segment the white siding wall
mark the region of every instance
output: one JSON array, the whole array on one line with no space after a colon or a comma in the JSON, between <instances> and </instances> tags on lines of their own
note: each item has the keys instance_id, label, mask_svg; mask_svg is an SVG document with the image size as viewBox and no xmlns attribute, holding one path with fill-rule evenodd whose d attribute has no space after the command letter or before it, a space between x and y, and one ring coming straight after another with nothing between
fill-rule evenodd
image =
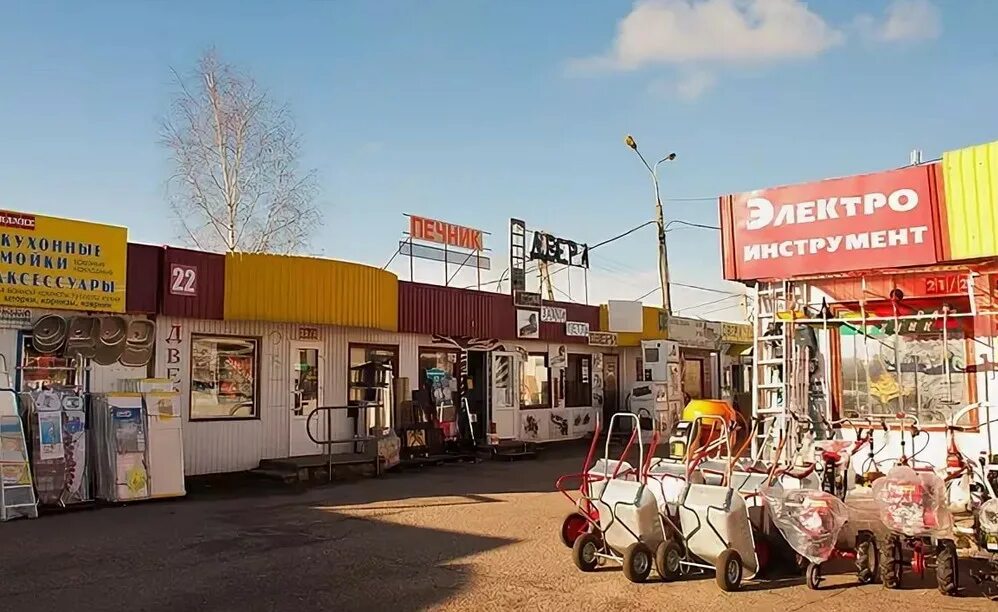
<instances>
[{"instance_id":1,"label":"white siding wall","mask_svg":"<svg viewBox=\"0 0 998 612\"><path fill-rule=\"evenodd\" d=\"M257 466L261 459L287 457L289 453L291 396L291 345L296 344L299 325L258 322L213 321L162 317L157 320L156 376L166 378L169 370L181 393L184 419L185 465L188 476L251 469ZM259 338L259 419L249 420L190 421L190 359L192 334L212 334ZM347 399L349 356L349 344L382 344L399 347L400 375L409 377L412 385L416 378L417 352L422 336L322 325L319 329L321 380L324 405L345 405ZM334 423L334 435L341 436L348 433L349 423L344 410ZM181 326L179 343L170 338L175 324ZM429 344L429 338L425 337L424 344Z\"/></svg>"}]
</instances>

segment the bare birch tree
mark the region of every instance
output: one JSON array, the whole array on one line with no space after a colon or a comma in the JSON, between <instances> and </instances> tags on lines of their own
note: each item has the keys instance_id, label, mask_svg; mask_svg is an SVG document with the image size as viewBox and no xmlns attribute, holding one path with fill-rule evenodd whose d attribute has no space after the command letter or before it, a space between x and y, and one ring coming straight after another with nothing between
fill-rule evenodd
<instances>
[{"instance_id":1,"label":"bare birch tree","mask_svg":"<svg viewBox=\"0 0 998 612\"><path fill-rule=\"evenodd\" d=\"M168 183L170 204L178 222L182 239L199 249L228 252L262 252L293 253L307 248L315 230L322 220L314 201L317 192L315 171L301 171L298 162L300 144L293 121L286 106L276 104L249 76L222 62L213 51L201 56L196 72L186 76L173 72L179 91L162 126L162 141L169 151L175 170Z\"/></svg>"}]
</instances>

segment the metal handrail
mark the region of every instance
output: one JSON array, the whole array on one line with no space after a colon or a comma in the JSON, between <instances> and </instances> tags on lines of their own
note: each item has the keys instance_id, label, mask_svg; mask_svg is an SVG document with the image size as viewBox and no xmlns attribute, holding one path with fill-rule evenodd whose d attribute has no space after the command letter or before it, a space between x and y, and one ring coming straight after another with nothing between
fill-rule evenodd
<instances>
[{"instance_id":1,"label":"metal handrail","mask_svg":"<svg viewBox=\"0 0 998 612\"><path fill-rule=\"evenodd\" d=\"M355 443L360 442L365 443L364 450L361 454L368 454L366 443L376 440L376 436L356 436L340 439L331 437L332 427L332 414L335 410L358 409L367 409L367 405L349 405L347 406L320 406L313 409L306 418L306 434L312 442L323 447L327 460L327 479L332 482L333 460L332 445L337 444ZM326 435L324 440L319 440L313 432L313 422L318 420L320 412L325 413ZM381 461L376 448L374 454L375 471L378 476L381 471Z\"/></svg>"}]
</instances>

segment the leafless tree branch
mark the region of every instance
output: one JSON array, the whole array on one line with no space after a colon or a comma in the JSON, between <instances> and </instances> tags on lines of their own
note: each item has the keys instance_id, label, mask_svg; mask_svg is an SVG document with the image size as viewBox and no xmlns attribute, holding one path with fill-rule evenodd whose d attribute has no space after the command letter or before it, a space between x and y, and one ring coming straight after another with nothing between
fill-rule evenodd
<instances>
[{"instance_id":1,"label":"leafless tree branch","mask_svg":"<svg viewBox=\"0 0 998 612\"><path fill-rule=\"evenodd\" d=\"M175 170L167 181L170 206L176 218L181 239L198 248L227 252L265 252L294 253L306 250L323 217L316 205L317 177L314 170L301 170L299 166L300 141L288 108L274 103L251 78L219 60L212 50L201 56L196 72L185 76L172 69L177 89L168 117L162 122L161 143L168 151Z\"/></svg>"}]
</instances>

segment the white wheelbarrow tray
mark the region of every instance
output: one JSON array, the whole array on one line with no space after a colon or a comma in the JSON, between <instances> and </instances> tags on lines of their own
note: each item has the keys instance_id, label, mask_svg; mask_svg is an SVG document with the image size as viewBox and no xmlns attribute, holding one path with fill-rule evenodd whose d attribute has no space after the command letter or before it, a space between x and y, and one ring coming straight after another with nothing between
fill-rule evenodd
<instances>
[{"instance_id":1,"label":"white wheelbarrow tray","mask_svg":"<svg viewBox=\"0 0 998 612\"><path fill-rule=\"evenodd\" d=\"M708 564L715 564L723 551L729 548L735 550L741 558L744 577L750 579L755 576L759 568L751 524L744 499L734 488L704 484L688 484L679 506L680 522L688 551Z\"/></svg>"},{"instance_id":2,"label":"white wheelbarrow tray","mask_svg":"<svg viewBox=\"0 0 998 612\"><path fill-rule=\"evenodd\" d=\"M645 544L653 551L665 539L657 501L651 489L642 483L630 480L611 479L594 484L595 505L598 511L600 527L605 544L618 554L623 554L629 546L639 541Z\"/></svg>"},{"instance_id":3,"label":"white wheelbarrow tray","mask_svg":"<svg viewBox=\"0 0 998 612\"><path fill-rule=\"evenodd\" d=\"M652 491L657 500L660 512L668 516L674 516L678 509L679 502L687 483L687 467L685 463L673 460L655 458L650 465L647 476L647 485ZM688 482L702 484L705 480L699 469L694 469L688 478Z\"/></svg>"}]
</instances>

